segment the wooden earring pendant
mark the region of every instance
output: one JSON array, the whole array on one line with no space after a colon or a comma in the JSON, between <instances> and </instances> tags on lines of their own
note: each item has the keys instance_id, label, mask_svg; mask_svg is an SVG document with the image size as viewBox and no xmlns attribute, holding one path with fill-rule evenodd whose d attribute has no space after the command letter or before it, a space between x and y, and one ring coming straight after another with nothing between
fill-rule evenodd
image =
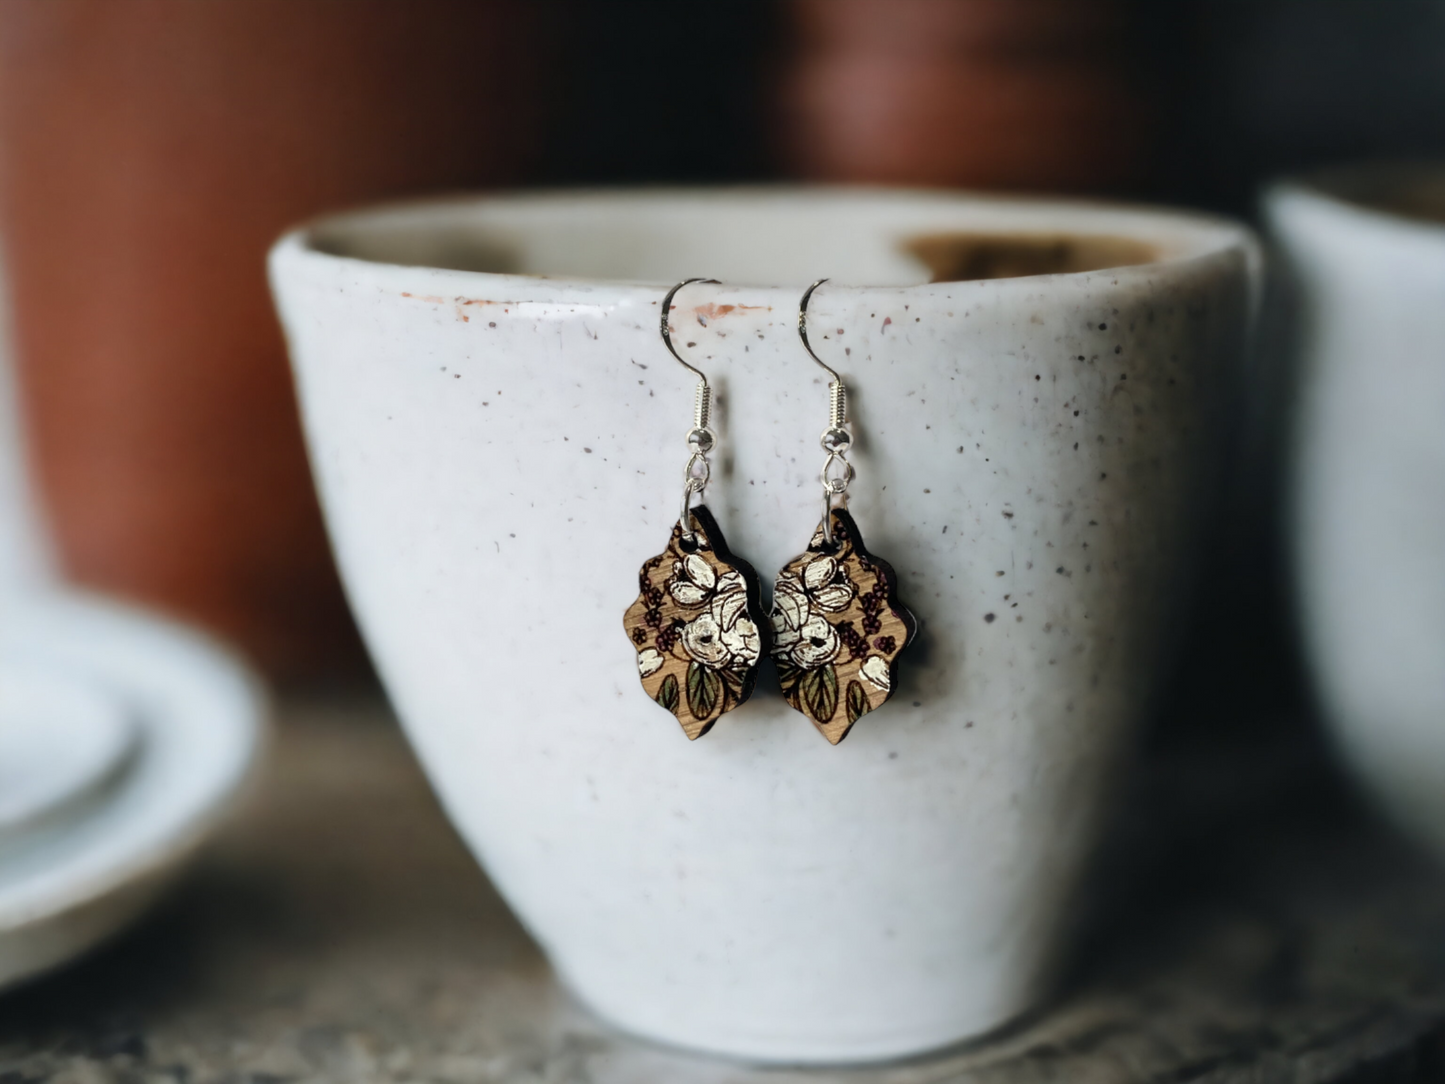
<instances>
[{"instance_id":1,"label":"wooden earring pendant","mask_svg":"<svg viewBox=\"0 0 1445 1084\"><path fill-rule=\"evenodd\" d=\"M917 634L917 621L897 597L897 577L889 564L868 552L855 522L846 508L847 489L855 474L845 455L853 442L848 427L846 389L839 375L817 357L808 342L806 328L807 304L813 292L825 279L810 285L799 307L799 335L810 356L830 374L830 422L820 441L827 455L821 476L824 493L823 517L806 551L786 564L776 579L771 617L772 651L786 702L809 718L831 744L841 743L858 719L886 703L896 686L896 659Z\"/></svg>"},{"instance_id":2,"label":"wooden earring pendant","mask_svg":"<svg viewBox=\"0 0 1445 1084\"><path fill-rule=\"evenodd\" d=\"M732 554L715 519L704 505L692 506L693 495L703 493L711 474L708 456L718 441L710 425L711 391L705 375L679 357L670 338L669 313L673 297L683 285L716 280L691 279L672 287L663 302L661 324L662 339L676 359L700 378L696 397L694 423L686 438L691 454L685 470L681 513L664 551L644 563L638 575L639 595L624 614L624 628L633 647L638 672L645 694L674 715L690 740L706 734L723 714L747 701L754 689L758 667L769 646L769 626L762 608L760 582L751 565Z\"/></svg>"}]
</instances>

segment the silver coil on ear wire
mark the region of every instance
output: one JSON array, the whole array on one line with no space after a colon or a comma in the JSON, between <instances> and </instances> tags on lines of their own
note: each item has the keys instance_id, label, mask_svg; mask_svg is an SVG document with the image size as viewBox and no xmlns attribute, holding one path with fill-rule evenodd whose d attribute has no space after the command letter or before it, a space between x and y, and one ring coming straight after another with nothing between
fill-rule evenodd
<instances>
[{"instance_id":1,"label":"silver coil on ear wire","mask_svg":"<svg viewBox=\"0 0 1445 1084\"><path fill-rule=\"evenodd\" d=\"M711 386L705 381L697 386L695 404L694 425L695 429L709 429L712 400Z\"/></svg>"},{"instance_id":2,"label":"silver coil on ear wire","mask_svg":"<svg viewBox=\"0 0 1445 1084\"><path fill-rule=\"evenodd\" d=\"M840 429L847 423L847 391L845 385L838 381L833 381L829 386L830 399L829 418L829 429Z\"/></svg>"}]
</instances>

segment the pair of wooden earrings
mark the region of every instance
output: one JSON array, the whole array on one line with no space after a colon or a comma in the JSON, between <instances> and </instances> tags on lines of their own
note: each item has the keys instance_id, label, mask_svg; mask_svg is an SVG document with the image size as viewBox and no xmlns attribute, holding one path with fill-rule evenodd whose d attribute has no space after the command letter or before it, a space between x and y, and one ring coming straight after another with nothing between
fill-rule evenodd
<instances>
[{"instance_id":1,"label":"pair of wooden earrings","mask_svg":"<svg viewBox=\"0 0 1445 1084\"><path fill-rule=\"evenodd\" d=\"M763 657L770 654L777 666L784 697L834 745L841 741L861 716L882 706L894 692L896 659L916 634L916 621L897 598L897 580L890 565L869 553L845 504L854 471L846 456L852 442L847 411L847 390L839 374L817 356L807 338L807 310L812 294L826 279L811 284L799 302L798 331L804 350L829 373L829 423L820 440L826 457L821 474L824 512L805 552L787 563L776 578L771 615L764 613L758 576L749 564L731 552L716 521L705 505L692 503L707 487L717 435L710 427L711 390L705 375L680 356L672 342L669 315L674 295L687 284L717 282L696 277L675 285L663 300L660 330L664 344L677 361L699 377L680 515L664 552L644 562L639 574L639 594L623 619L645 693L675 715L690 740L706 734L722 715L750 698Z\"/></svg>"}]
</instances>

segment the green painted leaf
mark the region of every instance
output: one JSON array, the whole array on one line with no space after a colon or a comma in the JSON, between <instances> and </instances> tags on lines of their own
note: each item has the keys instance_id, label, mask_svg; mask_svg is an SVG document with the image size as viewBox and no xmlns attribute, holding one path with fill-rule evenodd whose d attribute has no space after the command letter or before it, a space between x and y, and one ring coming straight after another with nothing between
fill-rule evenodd
<instances>
[{"instance_id":1,"label":"green painted leaf","mask_svg":"<svg viewBox=\"0 0 1445 1084\"><path fill-rule=\"evenodd\" d=\"M776 667L781 686L785 695L792 695L802 673L800 669L779 658L776 662Z\"/></svg>"},{"instance_id":2,"label":"green painted leaf","mask_svg":"<svg viewBox=\"0 0 1445 1084\"><path fill-rule=\"evenodd\" d=\"M847 686L845 697L848 721L851 725L870 710L870 705L865 691L860 682L852 679Z\"/></svg>"},{"instance_id":3,"label":"green painted leaf","mask_svg":"<svg viewBox=\"0 0 1445 1084\"><path fill-rule=\"evenodd\" d=\"M664 677L655 700L669 711L675 712L679 702L679 685L675 675L669 673Z\"/></svg>"},{"instance_id":4,"label":"green painted leaf","mask_svg":"<svg viewBox=\"0 0 1445 1084\"><path fill-rule=\"evenodd\" d=\"M837 708L838 692L836 671L830 663L820 668L808 671L803 676L799 685L801 699L805 710L817 723L826 724L831 720Z\"/></svg>"},{"instance_id":5,"label":"green painted leaf","mask_svg":"<svg viewBox=\"0 0 1445 1084\"><path fill-rule=\"evenodd\" d=\"M689 666L686 682L686 691L688 707L693 716L700 720L708 718L714 711L722 694L722 681L717 673L694 661Z\"/></svg>"}]
</instances>

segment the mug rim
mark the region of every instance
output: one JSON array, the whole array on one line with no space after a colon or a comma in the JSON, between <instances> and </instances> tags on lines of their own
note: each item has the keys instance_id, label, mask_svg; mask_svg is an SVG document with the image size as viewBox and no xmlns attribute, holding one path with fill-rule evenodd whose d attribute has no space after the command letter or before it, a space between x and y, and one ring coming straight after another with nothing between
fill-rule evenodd
<instances>
[{"instance_id":1,"label":"mug rim","mask_svg":"<svg viewBox=\"0 0 1445 1084\"><path fill-rule=\"evenodd\" d=\"M1157 205L1066 197L998 194L936 188L768 184L712 186L633 186L610 188L562 188L450 193L376 203L325 214L289 229L272 245L271 262L310 265L314 270L351 268L366 275L399 282L423 275L462 282L546 286L559 295L578 289L654 293L672 284L650 279L467 269L434 262L408 262L337 251L348 234L354 239L369 229L414 230L470 220L475 225L477 212L615 211L640 205L678 207L701 203L826 205L835 212L868 208L938 212L938 229L962 236L1051 238L1086 241L1114 240L1153 248L1150 259L1082 269L994 277L922 279L908 284L862 284L834 281L830 288L845 291L926 291L932 287L1009 281L1032 286L1046 280L1132 277L1176 269L1232 251L1243 252L1251 278L1257 278L1262 259L1259 242L1246 223L1221 215ZM741 289L792 288L793 283L762 283L733 279L726 286Z\"/></svg>"},{"instance_id":2,"label":"mug rim","mask_svg":"<svg viewBox=\"0 0 1445 1084\"><path fill-rule=\"evenodd\" d=\"M1413 237L1445 240L1445 217L1435 219L1389 207L1369 198L1370 190L1377 194L1387 184L1416 179L1435 180L1445 191L1445 161L1420 159L1416 160L1384 160L1332 166L1283 178L1272 183L1264 190L1265 205L1276 205L1282 201L1303 200L1360 222L1407 233Z\"/></svg>"}]
</instances>

